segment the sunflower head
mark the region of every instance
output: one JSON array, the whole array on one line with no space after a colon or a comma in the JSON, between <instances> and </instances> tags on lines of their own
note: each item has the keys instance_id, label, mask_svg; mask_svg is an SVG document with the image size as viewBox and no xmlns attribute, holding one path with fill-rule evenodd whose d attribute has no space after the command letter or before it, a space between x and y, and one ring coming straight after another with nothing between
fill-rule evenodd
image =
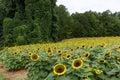
<instances>
[{"instance_id":1,"label":"sunflower head","mask_svg":"<svg viewBox=\"0 0 120 80\"><path fill-rule=\"evenodd\" d=\"M71 57L71 54L66 54L66 58L68 61Z\"/></svg>"},{"instance_id":2,"label":"sunflower head","mask_svg":"<svg viewBox=\"0 0 120 80\"><path fill-rule=\"evenodd\" d=\"M90 46L90 49L93 49L93 46Z\"/></svg>"},{"instance_id":3,"label":"sunflower head","mask_svg":"<svg viewBox=\"0 0 120 80\"><path fill-rule=\"evenodd\" d=\"M70 48L70 51L73 52L75 50L72 48Z\"/></svg>"},{"instance_id":4,"label":"sunflower head","mask_svg":"<svg viewBox=\"0 0 120 80\"><path fill-rule=\"evenodd\" d=\"M99 62L97 63L106 63L106 60L102 59L97 61Z\"/></svg>"},{"instance_id":5,"label":"sunflower head","mask_svg":"<svg viewBox=\"0 0 120 80\"><path fill-rule=\"evenodd\" d=\"M83 48L87 45L84 44L83 43L81 47Z\"/></svg>"},{"instance_id":6,"label":"sunflower head","mask_svg":"<svg viewBox=\"0 0 120 80\"><path fill-rule=\"evenodd\" d=\"M49 47L46 51L46 53L51 53L52 51L51 47L50 49Z\"/></svg>"},{"instance_id":7,"label":"sunflower head","mask_svg":"<svg viewBox=\"0 0 120 80\"><path fill-rule=\"evenodd\" d=\"M51 53L47 53L48 56L53 56L53 55L52 51Z\"/></svg>"},{"instance_id":8,"label":"sunflower head","mask_svg":"<svg viewBox=\"0 0 120 80\"><path fill-rule=\"evenodd\" d=\"M91 55L90 54L89 52L85 52L84 55L85 58L87 58Z\"/></svg>"},{"instance_id":9,"label":"sunflower head","mask_svg":"<svg viewBox=\"0 0 120 80\"><path fill-rule=\"evenodd\" d=\"M10 55L15 56L19 53L15 52Z\"/></svg>"},{"instance_id":10,"label":"sunflower head","mask_svg":"<svg viewBox=\"0 0 120 80\"><path fill-rule=\"evenodd\" d=\"M117 51L120 51L120 46L118 46L117 49Z\"/></svg>"},{"instance_id":11,"label":"sunflower head","mask_svg":"<svg viewBox=\"0 0 120 80\"><path fill-rule=\"evenodd\" d=\"M65 65L61 64L58 64L54 66L53 70L54 74L59 75L57 76L65 74L66 70L67 70Z\"/></svg>"},{"instance_id":12,"label":"sunflower head","mask_svg":"<svg viewBox=\"0 0 120 80\"><path fill-rule=\"evenodd\" d=\"M62 55L62 50L58 50L57 53L60 55Z\"/></svg>"},{"instance_id":13,"label":"sunflower head","mask_svg":"<svg viewBox=\"0 0 120 80\"><path fill-rule=\"evenodd\" d=\"M108 50L106 54L105 52L105 57L111 58L111 50Z\"/></svg>"},{"instance_id":14,"label":"sunflower head","mask_svg":"<svg viewBox=\"0 0 120 80\"><path fill-rule=\"evenodd\" d=\"M75 58L72 62L72 68L76 69L80 69L83 65L83 60L80 58L76 59Z\"/></svg>"},{"instance_id":15,"label":"sunflower head","mask_svg":"<svg viewBox=\"0 0 120 80\"><path fill-rule=\"evenodd\" d=\"M102 43L101 46L102 47L104 48L108 45L106 43Z\"/></svg>"},{"instance_id":16,"label":"sunflower head","mask_svg":"<svg viewBox=\"0 0 120 80\"><path fill-rule=\"evenodd\" d=\"M39 60L39 55L37 54L32 54L30 57L30 58L32 61L36 61Z\"/></svg>"},{"instance_id":17,"label":"sunflower head","mask_svg":"<svg viewBox=\"0 0 120 80\"><path fill-rule=\"evenodd\" d=\"M31 52L29 52L28 55L30 56L34 53Z\"/></svg>"}]
</instances>

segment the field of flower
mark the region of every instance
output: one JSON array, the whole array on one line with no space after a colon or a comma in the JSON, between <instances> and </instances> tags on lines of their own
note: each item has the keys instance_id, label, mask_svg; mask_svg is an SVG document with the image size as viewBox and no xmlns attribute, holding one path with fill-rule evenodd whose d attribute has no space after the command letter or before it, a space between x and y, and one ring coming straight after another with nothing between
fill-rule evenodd
<instances>
[{"instance_id":1,"label":"field of flower","mask_svg":"<svg viewBox=\"0 0 120 80\"><path fill-rule=\"evenodd\" d=\"M56 43L37 44L25 45L21 46L7 47L4 49L0 51L0 60L8 70L12 70L12 71L20 69L25 69L28 71L27 78L24 80L120 80L120 37L95 37L91 38L79 38L64 40L60 42Z\"/></svg>"}]
</instances>

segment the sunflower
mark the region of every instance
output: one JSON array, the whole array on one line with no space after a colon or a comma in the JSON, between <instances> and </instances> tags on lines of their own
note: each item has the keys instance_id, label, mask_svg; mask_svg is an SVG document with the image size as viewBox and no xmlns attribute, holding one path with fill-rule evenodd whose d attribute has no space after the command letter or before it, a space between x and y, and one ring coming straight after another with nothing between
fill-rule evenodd
<instances>
[{"instance_id":1,"label":"sunflower","mask_svg":"<svg viewBox=\"0 0 120 80\"><path fill-rule=\"evenodd\" d=\"M72 62L72 66L74 69L78 69L82 67L83 65L83 60L80 58L76 59L75 58Z\"/></svg>"},{"instance_id":2,"label":"sunflower","mask_svg":"<svg viewBox=\"0 0 120 80\"><path fill-rule=\"evenodd\" d=\"M15 52L10 55L15 56L19 53Z\"/></svg>"},{"instance_id":3,"label":"sunflower","mask_svg":"<svg viewBox=\"0 0 120 80\"><path fill-rule=\"evenodd\" d=\"M66 54L66 58L68 61L71 57L71 54Z\"/></svg>"},{"instance_id":4,"label":"sunflower","mask_svg":"<svg viewBox=\"0 0 120 80\"><path fill-rule=\"evenodd\" d=\"M32 54L30 57L30 58L32 61L36 61L39 60L39 55L37 54Z\"/></svg>"},{"instance_id":5,"label":"sunflower","mask_svg":"<svg viewBox=\"0 0 120 80\"><path fill-rule=\"evenodd\" d=\"M120 51L120 46L118 46L117 49L117 51Z\"/></svg>"},{"instance_id":6,"label":"sunflower","mask_svg":"<svg viewBox=\"0 0 120 80\"><path fill-rule=\"evenodd\" d=\"M52 49L50 48L49 47L46 51L46 53L52 53Z\"/></svg>"},{"instance_id":7,"label":"sunflower","mask_svg":"<svg viewBox=\"0 0 120 80\"><path fill-rule=\"evenodd\" d=\"M33 53L31 52L30 52L28 53L30 57Z\"/></svg>"},{"instance_id":8,"label":"sunflower","mask_svg":"<svg viewBox=\"0 0 120 80\"><path fill-rule=\"evenodd\" d=\"M58 50L57 53L60 55L62 55L62 50Z\"/></svg>"},{"instance_id":9,"label":"sunflower","mask_svg":"<svg viewBox=\"0 0 120 80\"><path fill-rule=\"evenodd\" d=\"M93 46L90 46L90 49L93 49Z\"/></svg>"},{"instance_id":10,"label":"sunflower","mask_svg":"<svg viewBox=\"0 0 120 80\"><path fill-rule=\"evenodd\" d=\"M85 58L87 58L91 55L90 54L89 52L85 52L84 55Z\"/></svg>"},{"instance_id":11,"label":"sunflower","mask_svg":"<svg viewBox=\"0 0 120 80\"><path fill-rule=\"evenodd\" d=\"M53 56L53 55L52 51L51 53L47 53L48 56Z\"/></svg>"},{"instance_id":12,"label":"sunflower","mask_svg":"<svg viewBox=\"0 0 120 80\"><path fill-rule=\"evenodd\" d=\"M99 62L97 63L106 63L106 60L102 59L97 61Z\"/></svg>"},{"instance_id":13,"label":"sunflower","mask_svg":"<svg viewBox=\"0 0 120 80\"><path fill-rule=\"evenodd\" d=\"M102 47L104 48L108 45L106 43L102 43L101 46Z\"/></svg>"},{"instance_id":14,"label":"sunflower","mask_svg":"<svg viewBox=\"0 0 120 80\"><path fill-rule=\"evenodd\" d=\"M70 51L73 52L75 50L72 48L70 48Z\"/></svg>"},{"instance_id":15,"label":"sunflower","mask_svg":"<svg viewBox=\"0 0 120 80\"><path fill-rule=\"evenodd\" d=\"M81 47L83 48L87 45L84 44L83 43Z\"/></svg>"},{"instance_id":16,"label":"sunflower","mask_svg":"<svg viewBox=\"0 0 120 80\"><path fill-rule=\"evenodd\" d=\"M111 50L108 50L106 54L105 52L105 57L111 58Z\"/></svg>"},{"instance_id":17,"label":"sunflower","mask_svg":"<svg viewBox=\"0 0 120 80\"><path fill-rule=\"evenodd\" d=\"M54 66L53 70L54 74L59 75L57 76L65 74L66 70L67 70L65 65L61 64L58 64Z\"/></svg>"}]
</instances>

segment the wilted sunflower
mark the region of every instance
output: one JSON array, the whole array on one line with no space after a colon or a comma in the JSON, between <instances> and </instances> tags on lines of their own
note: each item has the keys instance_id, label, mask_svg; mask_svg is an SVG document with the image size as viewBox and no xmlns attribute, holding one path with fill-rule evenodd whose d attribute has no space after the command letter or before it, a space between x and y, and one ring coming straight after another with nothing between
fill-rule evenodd
<instances>
[{"instance_id":1,"label":"wilted sunflower","mask_svg":"<svg viewBox=\"0 0 120 80\"><path fill-rule=\"evenodd\" d=\"M90 54L89 52L85 52L84 55L85 58L87 58L91 55Z\"/></svg>"},{"instance_id":2,"label":"wilted sunflower","mask_svg":"<svg viewBox=\"0 0 120 80\"><path fill-rule=\"evenodd\" d=\"M67 70L65 65L61 64L58 64L54 66L53 70L54 74L59 75L57 76L65 74L66 70Z\"/></svg>"},{"instance_id":3,"label":"wilted sunflower","mask_svg":"<svg viewBox=\"0 0 120 80\"><path fill-rule=\"evenodd\" d=\"M99 62L97 63L106 63L106 60L102 59L97 61Z\"/></svg>"},{"instance_id":4,"label":"wilted sunflower","mask_svg":"<svg viewBox=\"0 0 120 80\"><path fill-rule=\"evenodd\" d=\"M72 66L74 69L78 69L82 67L83 65L83 60L80 58L76 59L75 58L72 62Z\"/></svg>"},{"instance_id":5,"label":"wilted sunflower","mask_svg":"<svg viewBox=\"0 0 120 80\"><path fill-rule=\"evenodd\" d=\"M32 54L30 57L30 58L32 61L36 61L39 60L39 55L37 54Z\"/></svg>"}]
</instances>

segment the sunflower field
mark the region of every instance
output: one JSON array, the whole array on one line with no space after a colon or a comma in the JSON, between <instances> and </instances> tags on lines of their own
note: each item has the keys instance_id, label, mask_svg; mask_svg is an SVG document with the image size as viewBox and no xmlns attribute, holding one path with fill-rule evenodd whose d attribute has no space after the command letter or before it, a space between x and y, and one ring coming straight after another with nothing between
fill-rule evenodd
<instances>
[{"instance_id":1,"label":"sunflower field","mask_svg":"<svg viewBox=\"0 0 120 80\"><path fill-rule=\"evenodd\" d=\"M21 69L25 69L28 71L27 78L24 80L119 80L120 78L120 37L94 37L92 38L79 38L64 40L60 42L55 43L37 44L25 45L21 46L7 47L0 51L0 60L7 69L12 71Z\"/></svg>"}]
</instances>

